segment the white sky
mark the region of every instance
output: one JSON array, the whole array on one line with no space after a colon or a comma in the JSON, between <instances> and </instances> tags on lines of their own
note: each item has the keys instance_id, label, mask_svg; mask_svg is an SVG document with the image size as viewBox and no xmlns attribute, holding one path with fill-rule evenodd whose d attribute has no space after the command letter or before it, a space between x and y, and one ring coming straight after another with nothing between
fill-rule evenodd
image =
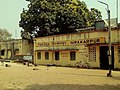
<instances>
[{"instance_id":1,"label":"white sky","mask_svg":"<svg viewBox=\"0 0 120 90\"><path fill-rule=\"evenodd\" d=\"M21 11L22 13L23 8L27 8L28 1L27 3L26 0L0 0L0 28L5 28L11 33L14 38L20 38L20 32L21 28L19 26L20 16ZM103 19L106 19L107 18L107 14L106 9L105 11L106 6L102 4L97 2L97 0L82 0L80 1L85 1L85 2L89 8L94 8L99 9L102 13ZM115 18L116 16L116 0L100 0L108 4L111 12L111 18ZM15 35L15 31L17 31L17 35ZM119 1L119 7L120 6L120 3L120 1L118 0ZM120 21L120 17L119 18L119 23ZM119 12L119 14L120 16L120 12ZM119 10L120 11L120 8L119 9Z\"/></svg>"}]
</instances>

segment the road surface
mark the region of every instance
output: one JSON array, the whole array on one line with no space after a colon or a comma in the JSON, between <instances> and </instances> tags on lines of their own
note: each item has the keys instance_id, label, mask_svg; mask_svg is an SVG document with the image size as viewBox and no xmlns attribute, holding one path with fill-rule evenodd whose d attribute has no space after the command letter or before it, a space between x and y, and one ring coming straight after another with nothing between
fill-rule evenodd
<instances>
[{"instance_id":1,"label":"road surface","mask_svg":"<svg viewBox=\"0 0 120 90\"><path fill-rule=\"evenodd\" d=\"M120 90L120 71L112 71L112 73L113 77L107 77L106 75L108 71L109 70L91 69L78 69L74 68L62 67L48 66L50 67L44 66L30 66L28 67L27 65L12 63L8 63L9 67L5 67L5 62L4 65L1 63L0 64L0 90ZM33 70L34 69L36 70Z\"/></svg>"}]
</instances>

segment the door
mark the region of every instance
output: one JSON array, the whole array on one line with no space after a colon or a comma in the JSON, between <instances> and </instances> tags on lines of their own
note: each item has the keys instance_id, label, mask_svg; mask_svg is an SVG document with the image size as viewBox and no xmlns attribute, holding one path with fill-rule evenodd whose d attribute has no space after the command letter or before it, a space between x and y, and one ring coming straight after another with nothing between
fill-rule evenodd
<instances>
[{"instance_id":1,"label":"door","mask_svg":"<svg viewBox=\"0 0 120 90\"><path fill-rule=\"evenodd\" d=\"M101 46L100 49L100 67L101 69L105 69L108 70L109 68L109 63L108 54L107 53L109 49L108 46ZM114 47L112 45L111 49L112 53L112 69L114 69Z\"/></svg>"}]
</instances>

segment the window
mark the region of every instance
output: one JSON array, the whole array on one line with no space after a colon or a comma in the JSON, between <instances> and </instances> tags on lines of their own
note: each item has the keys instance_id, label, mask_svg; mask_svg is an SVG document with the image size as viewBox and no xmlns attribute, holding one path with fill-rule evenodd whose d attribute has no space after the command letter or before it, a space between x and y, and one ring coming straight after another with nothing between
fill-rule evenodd
<instances>
[{"instance_id":1,"label":"window","mask_svg":"<svg viewBox=\"0 0 120 90\"><path fill-rule=\"evenodd\" d=\"M41 52L38 52L37 55L37 59L41 59Z\"/></svg>"},{"instance_id":2,"label":"window","mask_svg":"<svg viewBox=\"0 0 120 90\"><path fill-rule=\"evenodd\" d=\"M59 52L55 52L55 60L59 60Z\"/></svg>"},{"instance_id":3,"label":"window","mask_svg":"<svg viewBox=\"0 0 120 90\"><path fill-rule=\"evenodd\" d=\"M120 64L120 46L118 46L118 60Z\"/></svg>"},{"instance_id":4,"label":"window","mask_svg":"<svg viewBox=\"0 0 120 90\"><path fill-rule=\"evenodd\" d=\"M49 52L45 52L45 60L49 60Z\"/></svg>"},{"instance_id":5,"label":"window","mask_svg":"<svg viewBox=\"0 0 120 90\"><path fill-rule=\"evenodd\" d=\"M15 49L15 55L18 55L19 53L19 49Z\"/></svg>"},{"instance_id":6,"label":"window","mask_svg":"<svg viewBox=\"0 0 120 90\"><path fill-rule=\"evenodd\" d=\"M76 53L77 52L74 51L70 52L70 60L76 60Z\"/></svg>"},{"instance_id":7,"label":"window","mask_svg":"<svg viewBox=\"0 0 120 90\"><path fill-rule=\"evenodd\" d=\"M96 60L96 47L89 47L89 61L95 62Z\"/></svg>"}]
</instances>

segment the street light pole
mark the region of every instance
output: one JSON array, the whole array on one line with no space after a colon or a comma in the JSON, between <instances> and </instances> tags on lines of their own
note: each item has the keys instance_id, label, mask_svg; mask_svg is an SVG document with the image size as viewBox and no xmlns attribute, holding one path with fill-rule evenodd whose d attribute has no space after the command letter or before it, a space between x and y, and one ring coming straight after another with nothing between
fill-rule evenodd
<instances>
[{"instance_id":1,"label":"street light pole","mask_svg":"<svg viewBox=\"0 0 120 90\"><path fill-rule=\"evenodd\" d=\"M109 66L109 73L108 71L107 76L111 76L109 77L113 76L111 75L112 65L112 57L111 44L111 31L110 18L110 12L108 4L104 3L105 2L98 1L98 2L103 4L107 6L108 20L108 44L109 48L108 52Z\"/></svg>"},{"instance_id":2,"label":"street light pole","mask_svg":"<svg viewBox=\"0 0 120 90\"><path fill-rule=\"evenodd\" d=\"M116 8L117 20L117 28L118 26L118 0L116 2Z\"/></svg>"},{"instance_id":3,"label":"street light pole","mask_svg":"<svg viewBox=\"0 0 120 90\"><path fill-rule=\"evenodd\" d=\"M108 26L109 24L108 29L109 29L108 32L108 39L109 43L108 41L109 45L109 51L108 55L109 61L109 73L107 73L107 76L111 76L109 77L113 76L111 75L112 65L112 57L111 44L111 32L110 19L110 10L108 10Z\"/></svg>"}]
</instances>

